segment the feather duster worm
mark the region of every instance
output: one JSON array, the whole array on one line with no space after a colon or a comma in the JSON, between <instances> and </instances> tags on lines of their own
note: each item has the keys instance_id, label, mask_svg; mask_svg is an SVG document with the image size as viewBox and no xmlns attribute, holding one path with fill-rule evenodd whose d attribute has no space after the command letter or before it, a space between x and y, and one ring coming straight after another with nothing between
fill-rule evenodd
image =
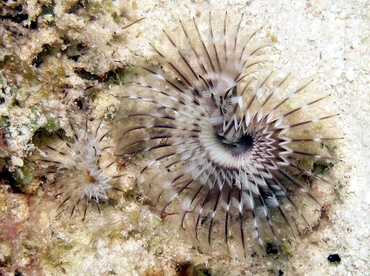
<instances>
[{"instance_id":1,"label":"feather duster worm","mask_svg":"<svg viewBox=\"0 0 370 276\"><path fill-rule=\"evenodd\" d=\"M37 162L42 163L47 166L43 171L49 181L44 185L52 194L61 199L60 208L64 209L69 207L71 218L79 205L83 212L83 220L85 219L88 207L90 203L94 203L100 212L99 204L106 201L112 205L108 193L109 190L121 190L114 185L116 179L122 176L118 171L113 157L112 148L109 144L108 133L103 120L93 120L86 115L84 123L82 124L75 122L69 121L72 137L67 137L64 133L58 132L54 133L50 138L50 142L40 148L44 151L43 157L37 157Z\"/></svg>"},{"instance_id":2,"label":"feather duster worm","mask_svg":"<svg viewBox=\"0 0 370 276\"><path fill-rule=\"evenodd\" d=\"M203 19L185 24L180 20L179 33L176 37L164 31L167 42L159 47L152 46L166 72L141 66L141 71L147 73L137 81L131 82L127 94L122 97L126 104L133 100L134 106L125 117L125 126L120 138L118 152L122 157L142 153L147 161L139 173L139 178L145 179L147 194L160 209L162 216L178 213L182 227L191 228L196 240L212 244L214 233L220 233L229 248L231 239L237 238L245 253L249 237L253 237L263 249L267 242L278 242L284 235L284 226L296 232L294 222L300 219L309 226L309 221L302 210L302 195L315 203L320 208L320 204L309 191L309 184L314 181L327 181L313 169L314 164L327 164L335 160L321 145L337 137L321 137L314 128L335 115L314 114L309 110L323 101L327 96L318 96L297 106L293 106L294 99L301 99L310 82L300 86L290 85L290 76L270 73L265 68L268 44L260 42L261 30L249 34L244 14L236 20L227 14L218 22L215 15L210 13Z\"/></svg>"}]
</instances>

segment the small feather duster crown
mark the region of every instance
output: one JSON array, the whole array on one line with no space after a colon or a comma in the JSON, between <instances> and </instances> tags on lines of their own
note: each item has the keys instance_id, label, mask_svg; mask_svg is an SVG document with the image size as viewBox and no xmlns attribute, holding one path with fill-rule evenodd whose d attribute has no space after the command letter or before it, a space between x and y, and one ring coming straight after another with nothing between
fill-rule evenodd
<instances>
[{"instance_id":1,"label":"small feather duster crown","mask_svg":"<svg viewBox=\"0 0 370 276\"><path fill-rule=\"evenodd\" d=\"M65 209L70 209L70 217L72 217L78 208L83 211L83 220L85 219L88 207L91 202L95 204L100 212L99 204L103 202L108 202L113 206L110 200L109 193L110 190L121 190L114 185L117 178L122 176L117 172L114 161L110 161L111 147L107 142L108 132L104 123L103 119L97 121L91 120L85 114L85 120L82 124L69 119L69 123L73 137L66 137L63 133L57 132L49 137L52 142L42 147L45 156L34 161L43 163L47 166L43 174L49 176L52 181L49 181L45 187L52 192L55 197L61 198L61 203L59 207L61 212ZM83 115L74 109L73 112L77 115Z\"/></svg>"},{"instance_id":2,"label":"small feather duster crown","mask_svg":"<svg viewBox=\"0 0 370 276\"><path fill-rule=\"evenodd\" d=\"M266 63L265 52L269 46L258 44L260 30L248 34L244 14L239 18L231 17L226 13L220 17L210 13L198 23L194 20L186 24L180 21L180 34L175 37L164 31L167 42L159 48L153 47L168 75L159 70L141 67L147 74L138 81L130 83L129 92L123 97L125 102L134 101L134 106L125 118L125 128L120 138L119 155L126 156L141 153L146 163L141 169L139 178L145 178L147 195L159 206L162 216L177 214L181 219L181 226L190 230L197 241L205 241L210 244L216 241L215 232L230 247L230 240L238 237L238 244L245 251L249 239L253 237L262 248L267 242L279 241L283 235L282 230L286 226L296 233L296 220L301 219L309 225L301 206L296 194L302 195L321 206L307 189L312 181L327 181L312 169L318 161L326 164L334 160L323 149L323 144L336 138L319 136L307 131L336 115L318 117L306 110L328 96L317 97L296 107L292 107L292 101L300 96L310 82L285 92L290 74L278 78L272 73L260 73Z\"/></svg>"}]
</instances>

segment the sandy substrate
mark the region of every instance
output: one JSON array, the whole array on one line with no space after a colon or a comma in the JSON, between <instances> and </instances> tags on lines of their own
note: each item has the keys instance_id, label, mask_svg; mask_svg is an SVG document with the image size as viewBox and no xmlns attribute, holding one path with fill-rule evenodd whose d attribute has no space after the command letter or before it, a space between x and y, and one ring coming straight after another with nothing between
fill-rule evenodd
<instances>
[{"instance_id":1,"label":"sandy substrate","mask_svg":"<svg viewBox=\"0 0 370 276\"><path fill-rule=\"evenodd\" d=\"M0 275L262 275L368 275L370 270L370 132L370 68L370 4L366 1L298 1L284 4L280 1L159 1L86 1L82 4L77 1L34 1L23 3L9 1L1 4L0 47L1 98L0 105L1 126L0 235ZM33 167L30 157L38 153L33 138L40 128L52 131L60 127L71 135L68 119L78 117L70 111L75 104L87 105L92 111L90 116L114 118L122 105L119 96L126 88L121 83L120 77L130 64L155 63L155 54L148 44L161 45L162 30L175 31L179 19L195 17L210 6L215 10L229 10L234 13L248 15L251 28L256 29L262 26L266 34L276 42L272 58L275 70L289 71L299 78L313 77L319 90L331 94L331 103L323 109L340 113L335 125L326 126L345 138L338 143L337 155L340 159L331 172L333 183L322 199L330 201L330 207L321 225L310 233L291 242L289 252L267 257L249 257L242 260L216 254L202 254L181 234L164 223L148 206L141 204L146 199L137 194L133 180L135 165L129 165L118 185L125 192L114 195L116 211L111 205L103 205L100 215L96 208L89 208L86 220L81 222L81 211L70 220L68 211L58 215L59 202L40 185L46 180L24 168ZM341 263L329 263L327 257L335 252L341 256ZM141 18L145 18L130 27L124 27ZM87 103L86 95L94 99Z\"/></svg>"}]
</instances>

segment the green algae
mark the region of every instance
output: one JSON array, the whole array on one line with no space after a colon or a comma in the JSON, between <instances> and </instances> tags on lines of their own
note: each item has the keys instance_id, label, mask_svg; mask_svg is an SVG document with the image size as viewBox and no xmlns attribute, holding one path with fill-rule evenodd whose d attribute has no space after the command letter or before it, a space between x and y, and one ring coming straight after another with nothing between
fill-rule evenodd
<instances>
[{"instance_id":1,"label":"green algae","mask_svg":"<svg viewBox=\"0 0 370 276\"><path fill-rule=\"evenodd\" d=\"M0 116L0 128L8 127L9 125L9 117L7 116Z\"/></svg>"},{"instance_id":2,"label":"green algae","mask_svg":"<svg viewBox=\"0 0 370 276\"><path fill-rule=\"evenodd\" d=\"M54 114L50 113L46 113L45 115L46 119L46 123L41 127L45 128L48 132L53 132L58 130L59 128L60 130L60 123L58 119L59 118L56 118Z\"/></svg>"},{"instance_id":3,"label":"green algae","mask_svg":"<svg viewBox=\"0 0 370 276\"><path fill-rule=\"evenodd\" d=\"M21 187L29 184L32 183L32 182L34 178L34 174L32 166L26 161L22 161L25 163L24 164L22 167L18 168L13 172L13 176L16 181L17 185Z\"/></svg>"},{"instance_id":4,"label":"green algae","mask_svg":"<svg viewBox=\"0 0 370 276\"><path fill-rule=\"evenodd\" d=\"M293 249L290 243L286 241L282 241L280 247L281 252L289 259L293 257L294 256L293 251Z\"/></svg>"}]
</instances>

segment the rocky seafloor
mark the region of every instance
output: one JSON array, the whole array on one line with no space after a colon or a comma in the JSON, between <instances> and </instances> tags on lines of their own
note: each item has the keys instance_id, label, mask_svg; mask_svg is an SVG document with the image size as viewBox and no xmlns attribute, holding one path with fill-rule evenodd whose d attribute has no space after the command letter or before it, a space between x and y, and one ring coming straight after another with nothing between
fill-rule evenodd
<instances>
[{"instance_id":1,"label":"rocky seafloor","mask_svg":"<svg viewBox=\"0 0 370 276\"><path fill-rule=\"evenodd\" d=\"M65 1L33 0L29 1L0 1L0 8L0 210L0 275L277 275L367 275L370 270L369 260L370 256L370 171L368 167L370 160L370 109L369 90L370 38L369 34L370 4L366 1L300 1L296 2L219 0L201 1L108 1L104 0L88 1ZM193 18L203 11L205 6L218 10L228 10L247 14L252 29L263 27L267 36L277 44L272 56L277 70L284 68L303 78L314 75L316 83L331 94L332 104L325 109L333 108L340 113L335 126L344 138L338 145L337 154L340 159L331 172L333 186L326 186L321 199L330 202L330 206L315 229L299 238L290 240L285 249L275 254L234 258L214 252L200 253L176 227L166 224L146 203L146 199L134 182L137 158L123 162L116 157L118 175L122 175L117 181L118 192L112 195L112 205L89 206L84 220L83 210L79 209L70 218L70 211L59 208L61 202L45 184L54 181L35 160L35 156L42 155L40 140L60 131L66 138L74 136L70 121L84 122L83 117L103 118L108 130L107 143L115 142L111 125L116 124L124 104L120 96L126 88L123 82L124 77L133 73L132 64L156 64L155 53L149 44L161 44L162 30L174 31L179 18ZM328 255L338 253L342 261L332 263L327 260Z\"/></svg>"}]
</instances>

